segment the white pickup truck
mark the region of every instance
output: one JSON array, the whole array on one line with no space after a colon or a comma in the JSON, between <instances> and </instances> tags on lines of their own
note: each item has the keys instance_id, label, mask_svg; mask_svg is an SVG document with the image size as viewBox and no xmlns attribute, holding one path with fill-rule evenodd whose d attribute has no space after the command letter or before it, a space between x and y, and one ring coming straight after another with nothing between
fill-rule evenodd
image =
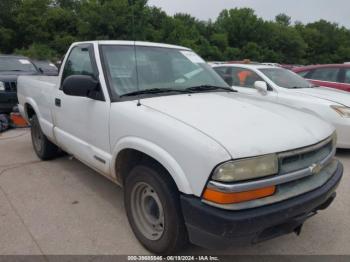
<instances>
[{"instance_id":1,"label":"white pickup truck","mask_svg":"<svg viewBox=\"0 0 350 262\"><path fill-rule=\"evenodd\" d=\"M334 158L336 137L334 128L313 115L266 101L241 96L231 88L197 55L189 49L170 45L128 41L95 41L76 43L71 46L64 60L58 77L32 76L20 76L18 82L19 111L31 123L33 147L39 158L45 160L55 158L59 147L108 178L124 187L126 212L133 231L140 242L150 251L159 254L170 254L183 247L188 241L207 248L226 248L232 245L252 244L291 232L299 233L303 222L318 211L327 208L335 196L335 190L342 176L343 170L342 164Z\"/></svg>"}]
</instances>

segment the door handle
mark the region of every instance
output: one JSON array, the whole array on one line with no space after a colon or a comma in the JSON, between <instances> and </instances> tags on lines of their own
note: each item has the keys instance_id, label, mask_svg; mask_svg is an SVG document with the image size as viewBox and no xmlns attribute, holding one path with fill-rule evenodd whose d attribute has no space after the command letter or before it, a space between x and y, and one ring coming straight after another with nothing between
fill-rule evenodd
<instances>
[{"instance_id":1,"label":"door handle","mask_svg":"<svg viewBox=\"0 0 350 262\"><path fill-rule=\"evenodd\" d=\"M55 104L57 107L61 107L61 100L57 98L55 98Z\"/></svg>"}]
</instances>

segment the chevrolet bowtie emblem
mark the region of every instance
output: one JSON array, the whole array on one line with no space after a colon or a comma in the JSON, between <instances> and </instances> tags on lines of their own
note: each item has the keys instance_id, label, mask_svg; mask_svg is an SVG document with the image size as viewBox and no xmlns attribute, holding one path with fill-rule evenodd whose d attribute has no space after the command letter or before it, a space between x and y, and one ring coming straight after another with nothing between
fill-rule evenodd
<instances>
[{"instance_id":1,"label":"chevrolet bowtie emblem","mask_svg":"<svg viewBox=\"0 0 350 262\"><path fill-rule=\"evenodd\" d=\"M312 174L318 174L321 170L323 166L320 164L314 164L310 166L310 167Z\"/></svg>"}]
</instances>

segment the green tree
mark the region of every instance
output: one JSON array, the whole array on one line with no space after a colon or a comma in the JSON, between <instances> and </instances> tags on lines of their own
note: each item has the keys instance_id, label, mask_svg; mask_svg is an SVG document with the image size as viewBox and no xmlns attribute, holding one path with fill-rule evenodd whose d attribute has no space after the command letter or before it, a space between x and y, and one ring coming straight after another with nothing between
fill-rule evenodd
<instances>
[{"instance_id":1,"label":"green tree","mask_svg":"<svg viewBox=\"0 0 350 262\"><path fill-rule=\"evenodd\" d=\"M260 61L262 57L262 50L260 46L257 43L253 42L249 42L243 47L241 51L242 51L241 58L246 59L248 59L256 61Z\"/></svg>"},{"instance_id":2,"label":"green tree","mask_svg":"<svg viewBox=\"0 0 350 262\"><path fill-rule=\"evenodd\" d=\"M0 3L0 52L8 53L12 51L14 46L16 46L17 35L16 30L17 26L16 25L15 18L17 14L17 11L21 3L20 0L1 0Z\"/></svg>"},{"instance_id":3,"label":"green tree","mask_svg":"<svg viewBox=\"0 0 350 262\"><path fill-rule=\"evenodd\" d=\"M17 39L21 44L24 48L29 46L35 42L40 43L44 43L48 41L50 35L47 29L44 25L43 20L44 20L50 5L50 0L23 0L21 5L19 6L18 13L16 17L17 32Z\"/></svg>"},{"instance_id":4,"label":"green tree","mask_svg":"<svg viewBox=\"0 0 350 262\"><path fill-rule=\"evenodd\" d=\"M215 21L200 21L187 14L178 14L170 16L160 9L147 5L147 0L0 0L0 52L10 53L15 51L35 57L61 57L72 42L97 39L142 40L168 43L187 46L191 48L208 60L236 60L248 58L253 60L284 63L329 63L350 61L350 29L322 20L313 23L305 24L298 22L291 24L291 17L285 14L280 14L275 17L275 21L265 21L256 15L253 9L245 8L239 8L223 10Z\"/></svg>"},{"instance_id":5,"label":"green tree","mask_svg":"<svg viewBox=\"0 0 350 262\"><path fill-rule=\"evenodd\" d=\"M263 20L255 15L254 10L247 8L239 9L235 8L235 9L226 10L222 11L218 18L216 22L216 27L219 32L227 32L228 42L231 47L242 47L246 45L250 42L256 42L263 38L262 32Z\"/></svg>"},{"instance_id":6,"label":"green tree","mask_svg":"<svg viewBox=\"0 0 350 262\"><path fill-rule=\"evenodd\" d=\"M316 22L305 25L299 24L296 27L299 32L308 46L305 57L306 60L311 63L326 63L343 62L350 58L346 50L350 45L350 31L343 27L341 27L337 24L328 22L324 20L321 20Z\"/></svg>"},{"instance_id":7,"label":"green tree","mask_svg":"<svg viewBox=\"0 0 350 262\"><path fill-rule=\"evenodd\" d=\"M35 44L30 45L29 48L25 49L17 49L13 52L20 55L22 55L35 59L44 60L48 59L53 60L58 59L57 53L49 47L47 45L34 43Z\"/></svg>"},{"instance_id":8,"label":"green tree","mask_svg":"<svg viewBox=\"0 0 350 262\"><path fill-rule=\"evenodd\" d=\"M290 26L291 22L291 17L287 15L282 13L283 14L280 14L275 17L275 21L279 24L288 27L286 26Z\"/></svg>"},{"instance_id":9,"label":"green tree","mask_svg":"<svg viewBox=\"0 0 350 262\"><path fill-rule=\"evenodd\" d=\"M132 16L131 9L127 0L113 1L85 0L82 1L78 15L78 35L81 40L101 39L131 39L132 33Z\"/></svg>"}]
</instances>

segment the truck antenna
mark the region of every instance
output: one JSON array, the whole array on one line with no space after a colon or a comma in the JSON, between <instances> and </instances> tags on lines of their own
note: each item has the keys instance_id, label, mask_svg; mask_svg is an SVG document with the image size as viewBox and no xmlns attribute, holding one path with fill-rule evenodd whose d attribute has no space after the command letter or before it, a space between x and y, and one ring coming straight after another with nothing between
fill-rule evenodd
<instances>
[{"instance_id":1,"label":"truck antenna","mask_svg":"<svg viewBox=\"0 0 350 262\"><path fill-rule=\"evenodd\" d=\"M138 71L137 56L136 40L135 27L135 23L134 4L134 0L128 0L131 7L132 15L132 36L134 43L134 57L135 61L136 79L137 91L140 91L139 84L139 75ZM140 98L138 98L137 105L137 106L141 106Z\"/></svg>"}]
</instances>

